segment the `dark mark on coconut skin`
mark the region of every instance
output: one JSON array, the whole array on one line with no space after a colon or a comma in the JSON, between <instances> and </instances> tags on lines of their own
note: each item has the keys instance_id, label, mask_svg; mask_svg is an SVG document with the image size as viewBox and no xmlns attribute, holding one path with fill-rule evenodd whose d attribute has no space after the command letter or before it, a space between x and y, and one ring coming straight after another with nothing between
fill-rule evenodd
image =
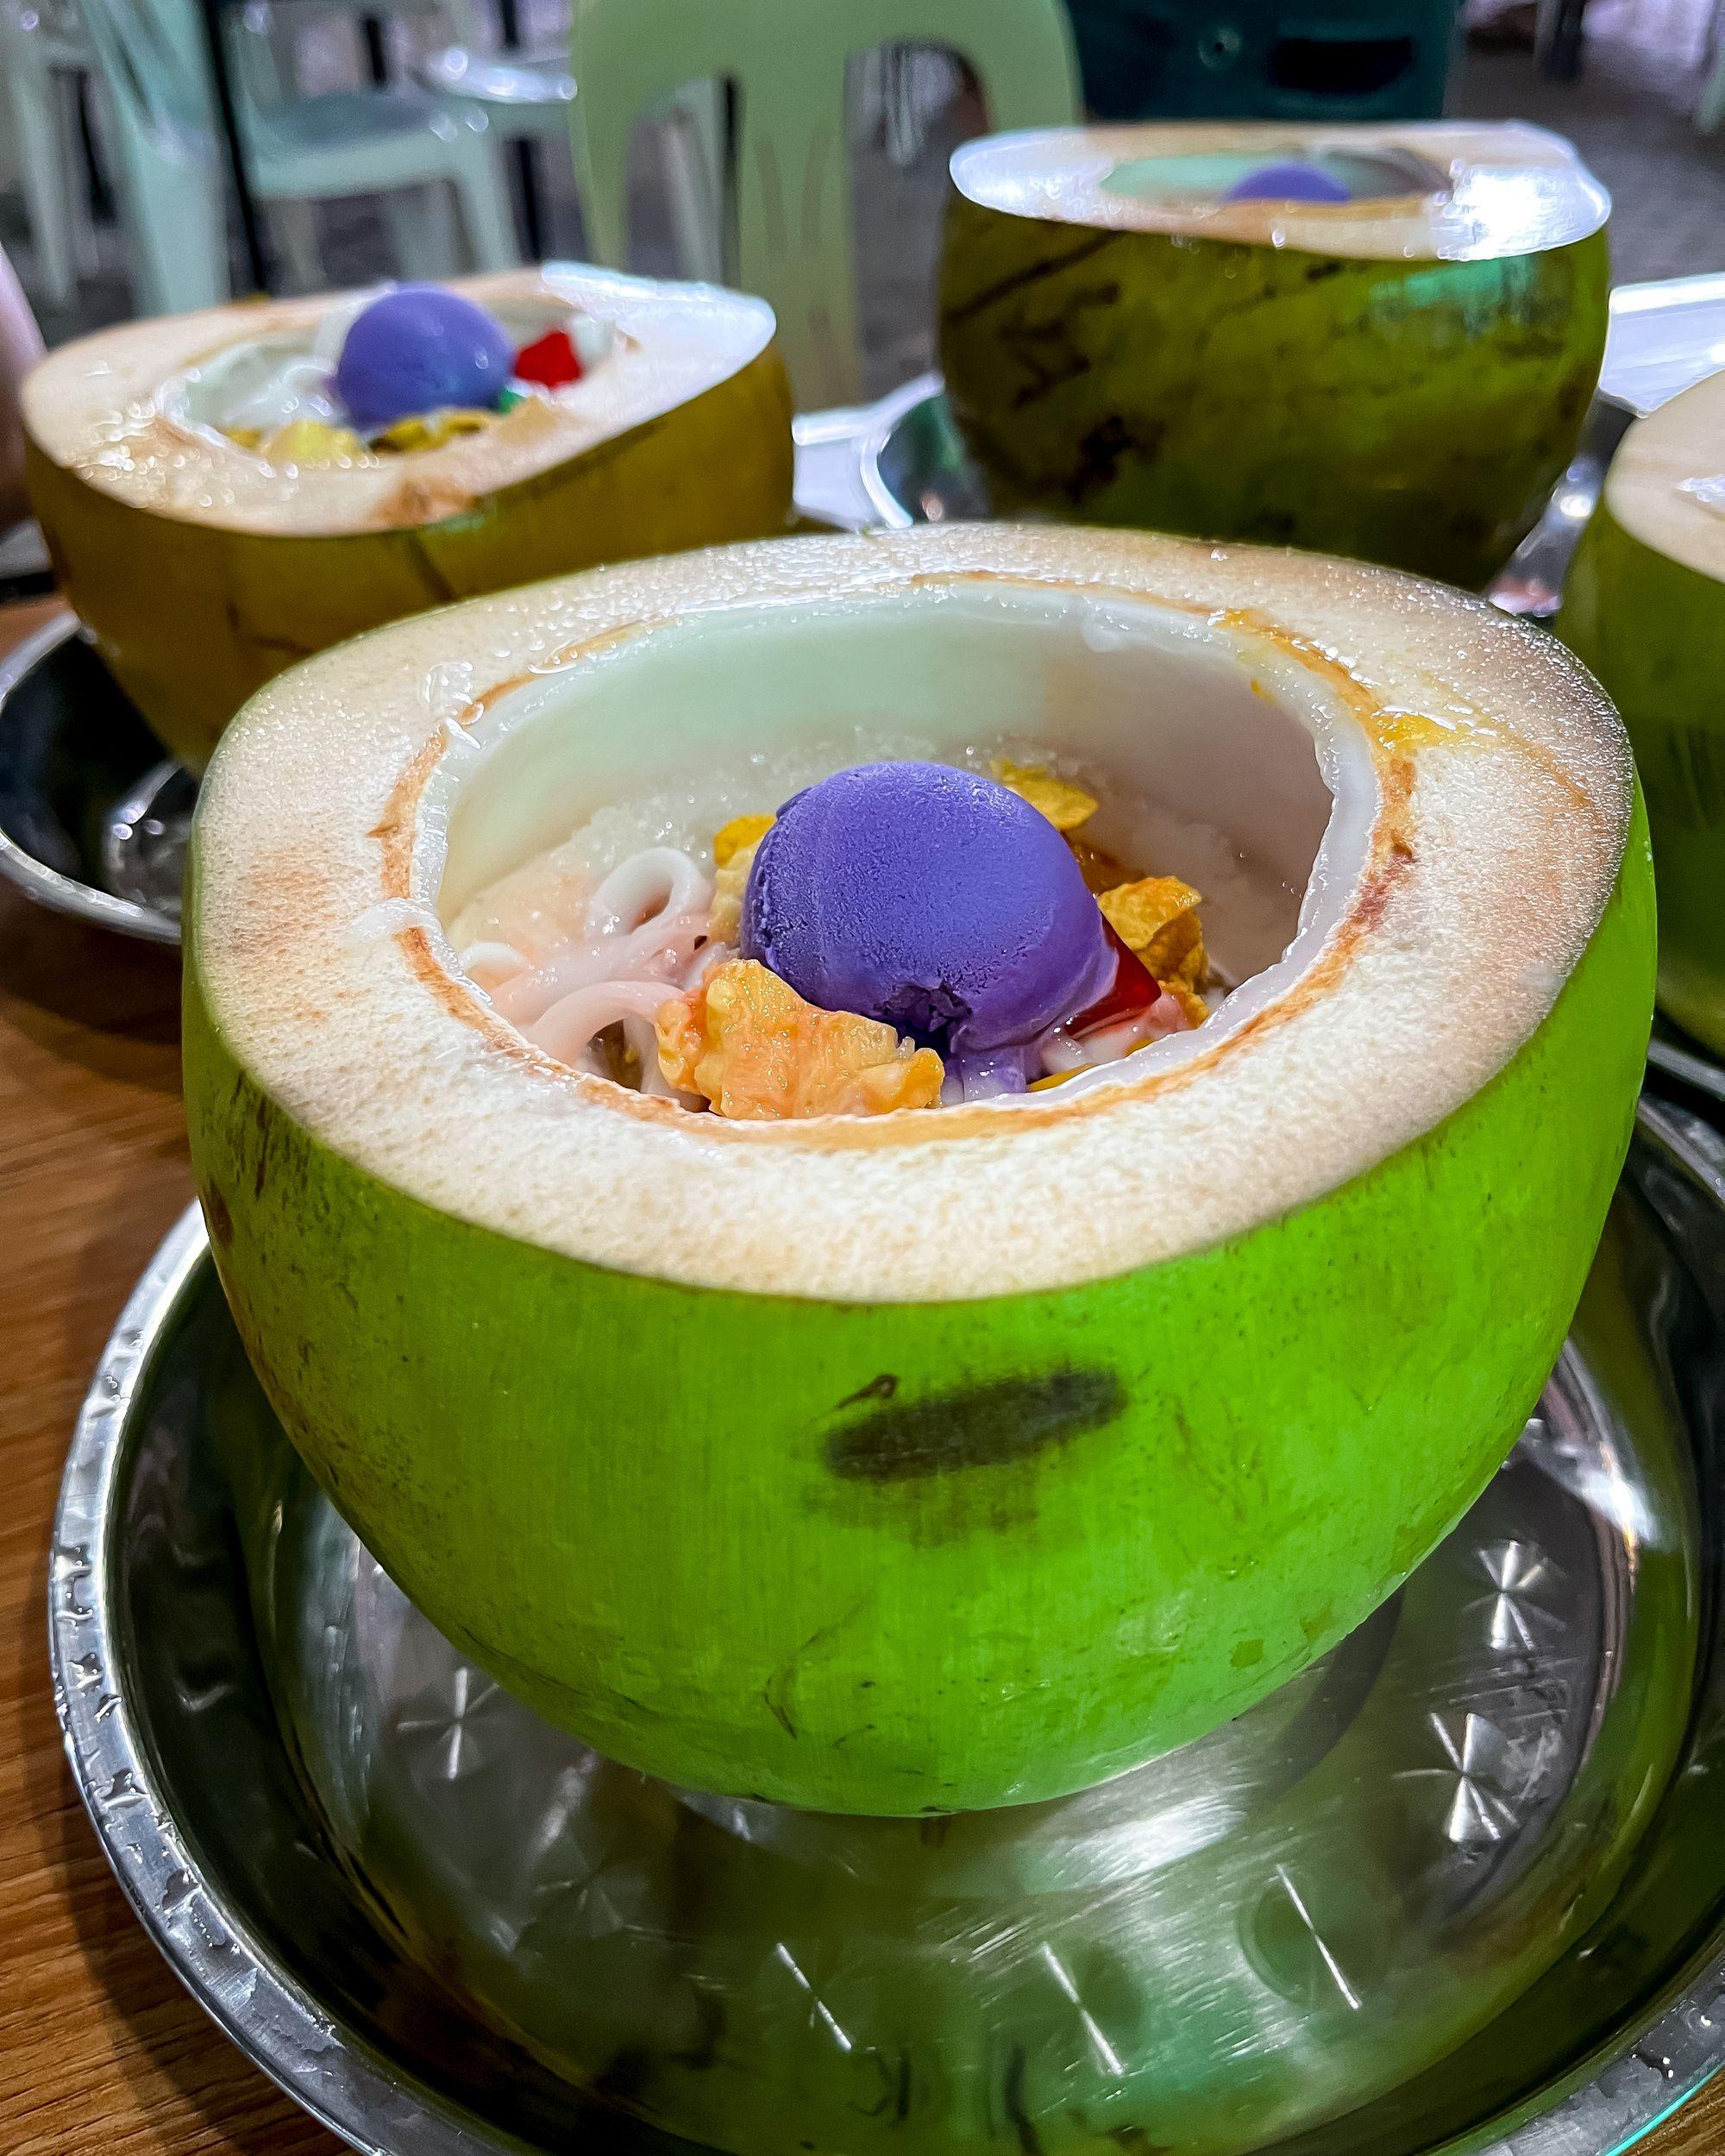
<instances>
[{"instance_id":1,"label":"dark mark on coconut skin","mask_svg":"<svg viewBox=\"0 0 1725 2156\"><path fill-rule=\"evenodd\" d=\"M847 1421L827 1437L826 1462L832 1473L846 1481L891 1484L942 1476L969 1469L1009 1465L1114 1421L1126 1407L1126 1392L1114 1371L1066 1367L1034 1376L1009 1378L901 1401L892 1399L874 1412Z\"/></svg>"},{"instance_id":2,"label":"dark mark on coconut skin","mask_svg":"<svg viewBox=\"0 0 1725 2156\"><path fill-rule=\"evenodd\" d=\"M875 1401L890 1401L896 1395L899 1381L894 1373L883 1372L838 1403L841 1409Z\"/></svg>"}]
</instances>

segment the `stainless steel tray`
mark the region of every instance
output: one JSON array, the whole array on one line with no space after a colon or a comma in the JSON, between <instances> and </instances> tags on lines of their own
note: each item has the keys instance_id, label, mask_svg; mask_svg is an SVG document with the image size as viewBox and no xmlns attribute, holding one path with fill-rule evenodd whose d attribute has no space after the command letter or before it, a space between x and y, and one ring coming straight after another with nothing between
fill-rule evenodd
<instances>
[{"instance_id":1,"label":"stainless steel tray","mask_svg":"<svg viewBox=\"0 0 1725 2156\"><path fill-rule=\"evenodd\" d=\"M182 1220L138 1287L98 1369L67 1463L53 1552L51 1647L69 1758L104 1845L140 1915L194 1992L253 2059L358 2147L392 2153L727 2146L754 2156L1104 2150L1392 2156L1440 2149L1603 2156L1645 2132L1725 2060L1725 1684L1718 1579L1725 1413L1725 1140L1679 1107L1649 1100L1576 1331L1537 1417L1477 1507L1389 1606L1309 1675L1201 1745L1064 1803L945 1821L847 1821L680 1794L609 1765L533 1717L452 1650L401 1597L306 1480L261 1399L225 1313L195 1215Z\"/></svg>"}]
</instances>

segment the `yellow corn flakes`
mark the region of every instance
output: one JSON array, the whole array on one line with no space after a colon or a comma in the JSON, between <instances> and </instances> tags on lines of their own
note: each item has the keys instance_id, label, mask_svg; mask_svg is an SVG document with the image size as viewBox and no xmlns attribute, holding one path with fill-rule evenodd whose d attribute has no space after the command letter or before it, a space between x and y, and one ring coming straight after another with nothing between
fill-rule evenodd
<instances>
[{"instance_id":1,"label":"yellow corn flakes","mask_svg":"<svg viewBox=\"0 0 1725 2156\"><path fill-rule=\"evenodd\" d=\"M1191 1025L1201 1025L1212 1013L1201 992L1211 972L1197 912L1201 895L1176 877L1149 877L1118 887L1100 895L1098 904L1109 924L1140 959L1164 991L1174 996Z\"/></svg>"},{"instance_id":2,"label":"yellow corn flakes","mask_svg":"<svg viewBox=\"0 0 1725 2156\"><path fill-rule=\"evenodd\" d=\"M373 447L397 454L435 448L457 436L480 432L492 423L493 414L477 409L451 408L429 415L415 415L398 420L375 437Z\"/></svg>"},{"instance_id":3,"label":"yellow corn flakes","mask_svg":"<svg viewBox=\"0 0 1725 2156\"><path fill-rule=\"evenodd\" d=\"M1020 767L1001 759L993 766L993 777L1038 810L1061 832L1070 831L1087 821L1097 810L1098 801L1075 783L1037 767Z\"/></svg>"},{"instance_id":4,"label":"yellow corn flakes","mask_svg":"<svg viewBox=\"0 0 1725 2156\"><path fill-rule=\"evenodd\" d=\"M715 941L735 943L739 934L743 901L749 876L759 843L759 838L731 853L715 875L713 899L710 912L708 934Z\"/></svg>"},{"instance_id":5,"label":"yellow corn flakes","mask_svg":"<svg viewBox=\"0 0 1725 2156\"><path fill-rule=\"evenodd\" d=\"M715 835L712 843L716 868L722 869L740 852L746 849L752 852L754 847L777 820L773 814L754 814L734 817Z\"/></svg>"},{"instance_id":6,"label":"yellow corn flakes","mask_svg":"<svg viewBox=\"0 0 1725 2156\"><path fill-rule=\"evenodd\" d=\"M290 422L268 438L263 451L272 461L302 465L336 463L364 456L365 445L357 434L348 429L310 418Z\"/></svg>"},{"instance_id":7,"label":"yellow corn flakes","mask_svg":"<svg viewBox=\"0 0 1725 2156\"><path fill-rule=\"evenodd\" d=\"M706 1098L719 1113L736 1119L775 1119L824 1114L871 1114L932 1106L938 1100L944 1072L939 1055L900 1038L892 1026L851 1013L826 1012L809 1004L780 978L757 962L737 960L716 968L693 994L669 999L657 1017L660 1068L669 1083Z\"/></svg>"}]
</instances>

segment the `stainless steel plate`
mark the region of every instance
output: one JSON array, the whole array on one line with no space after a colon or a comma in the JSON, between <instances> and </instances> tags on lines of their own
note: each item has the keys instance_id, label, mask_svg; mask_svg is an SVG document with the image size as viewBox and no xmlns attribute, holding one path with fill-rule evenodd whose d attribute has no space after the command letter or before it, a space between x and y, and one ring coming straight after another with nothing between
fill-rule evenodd
<instances>
[{"instance_id":1,"label":"stainless steel plate","mask_svg":"<svg viewBox=\"0 0 1725 2156\"><path fill-rule=\"evenodd\" d=\"M1656 1018L1648 1053L1649 1065L1672 1086L1692 1098L1713 1120L1721 1121L1720 1111L1725 1108L1725 1069L1709 1050L1661 1015Z\"/></svg>"},{"instance_id":2,"label":"stainless steel plate","mask_svg":"<svg viewBox=\"0 0 1725 2156\"><path fill-rule=\"evenodd\" d=\"M993 514L986 479L974 463L952 417L939 374L921 377L881 404L861 442L862 482L879 523L889 529L907 529L918 523L986 519ZM1505 611L1544 619L1556 612L1570 555L1599 497L1606 470L1630 422L1630 414L1618 403L1603 395L1594 401L1576 455L1559 481L1539 523L1525 538L1487 595Z\"/></svg>"},{"instance_id":3,"label":"stainless steel plate","mask_svg":"<svg viewBox=\"0 0 1725 2156\"><path fill-rule=\"evenodd\" d=\"M923 523L985 519L992 514L986 479L973 462L951 415L940 376L932 373L918 379L881 404L861 445L862 481L881 523L892 530ZM1619 403L1603 396L1595 401L1575 457L1554 490L1540 521L1523 541L1487 595L1505 611L1540 619L1555 614L1570 557L1600 494L1606 469L1631 420Z\"/></svg>"},{"instance_id":4,"label":"stainless steel plate","mask_svg":"<svg viewBox=\"0 0 1725 2156\"><path fill-rule=\"evenodd\" d=\"M171 1236L123 1315L93 1385L68 1461L53 1559L53 1657L69 1755L97 1830L137 1910L195 1992L255 2059L356 2146L382 2151L724 2147L760 2156L866 2151L1312 2150L1339 2156L1511 2147L1521 2156L1605 2156L1654 2123L1725 2058L1725 1687L1716 1583L1725 1420L1725 1141L1680 1109L1650 1102L1570 1348L1516 1454L1467 1520L1391 1604L1315 1670L1203 1744L1062 1804L938 1822L849 1821L684 1795L611 1766L526 1713L418 1618L305 1480L245 1365L192 1216Z\"/></svg>"}]
</instances>

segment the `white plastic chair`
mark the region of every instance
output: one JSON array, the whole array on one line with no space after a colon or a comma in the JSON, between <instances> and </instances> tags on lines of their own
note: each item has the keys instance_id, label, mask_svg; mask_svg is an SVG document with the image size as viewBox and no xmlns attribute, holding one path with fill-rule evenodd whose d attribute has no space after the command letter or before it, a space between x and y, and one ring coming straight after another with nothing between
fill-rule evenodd
<instances>
[{"instance_id":1,"label":"white plastic chair","mask_svg":"<svg viewBox=\"0 0 1725 2156\"><path fill-rule=\"evenodd\" d=\"M480 268L505 268L519 260L492 139L479 116L452 115L437 101L414 91L362 90L300 98L269 95L273 72L263 16L238 25L234 87L250 185L258 201L276 214L292 269L308 285L321 281L307 204L365 192L383 196L402 273L433 277L454 266L447 213L452 194L461 210L469 259ZM111 107L126 218L133 231L135 289L144 310L162 313L214 304L229 293L223 166L201 22L191 0L78 0Z\"/></svg>"},{"instance_id":2,"label":"white plastic chair","mask_svg":"<svg viewBox=\"0 0 1725 2156\"><path fill-rule=\"evenodd\" d=\"M727 171L737 282L771 301L800 404L850 404L861 395L844 90L849 57L885 45L931 45L955 51L977 76L996 128L1066 123L1079 116L1080 95L1073 40L1062 0L574 0L571 52L577 87L571 127L577 177L595 258L619 268L627 260L627 151L636 122L693 80L715 78L732 89L735 118Z\"/></svg>"},{"instance_id":3,"label":"white plastic chair","mask_svg":"<svg viewBox=\"0 0 1725 2156\"><path fill-rule=\"evenodd\" d=\"M0 0L0 85L3 85L16 151L19 179L43 294L59 304L70 299L79 270L94 268L94 240L83 191L76 103L78 77L91 68L91 58L81 26L61 0Z\"/></svg>"}]
</instances>

